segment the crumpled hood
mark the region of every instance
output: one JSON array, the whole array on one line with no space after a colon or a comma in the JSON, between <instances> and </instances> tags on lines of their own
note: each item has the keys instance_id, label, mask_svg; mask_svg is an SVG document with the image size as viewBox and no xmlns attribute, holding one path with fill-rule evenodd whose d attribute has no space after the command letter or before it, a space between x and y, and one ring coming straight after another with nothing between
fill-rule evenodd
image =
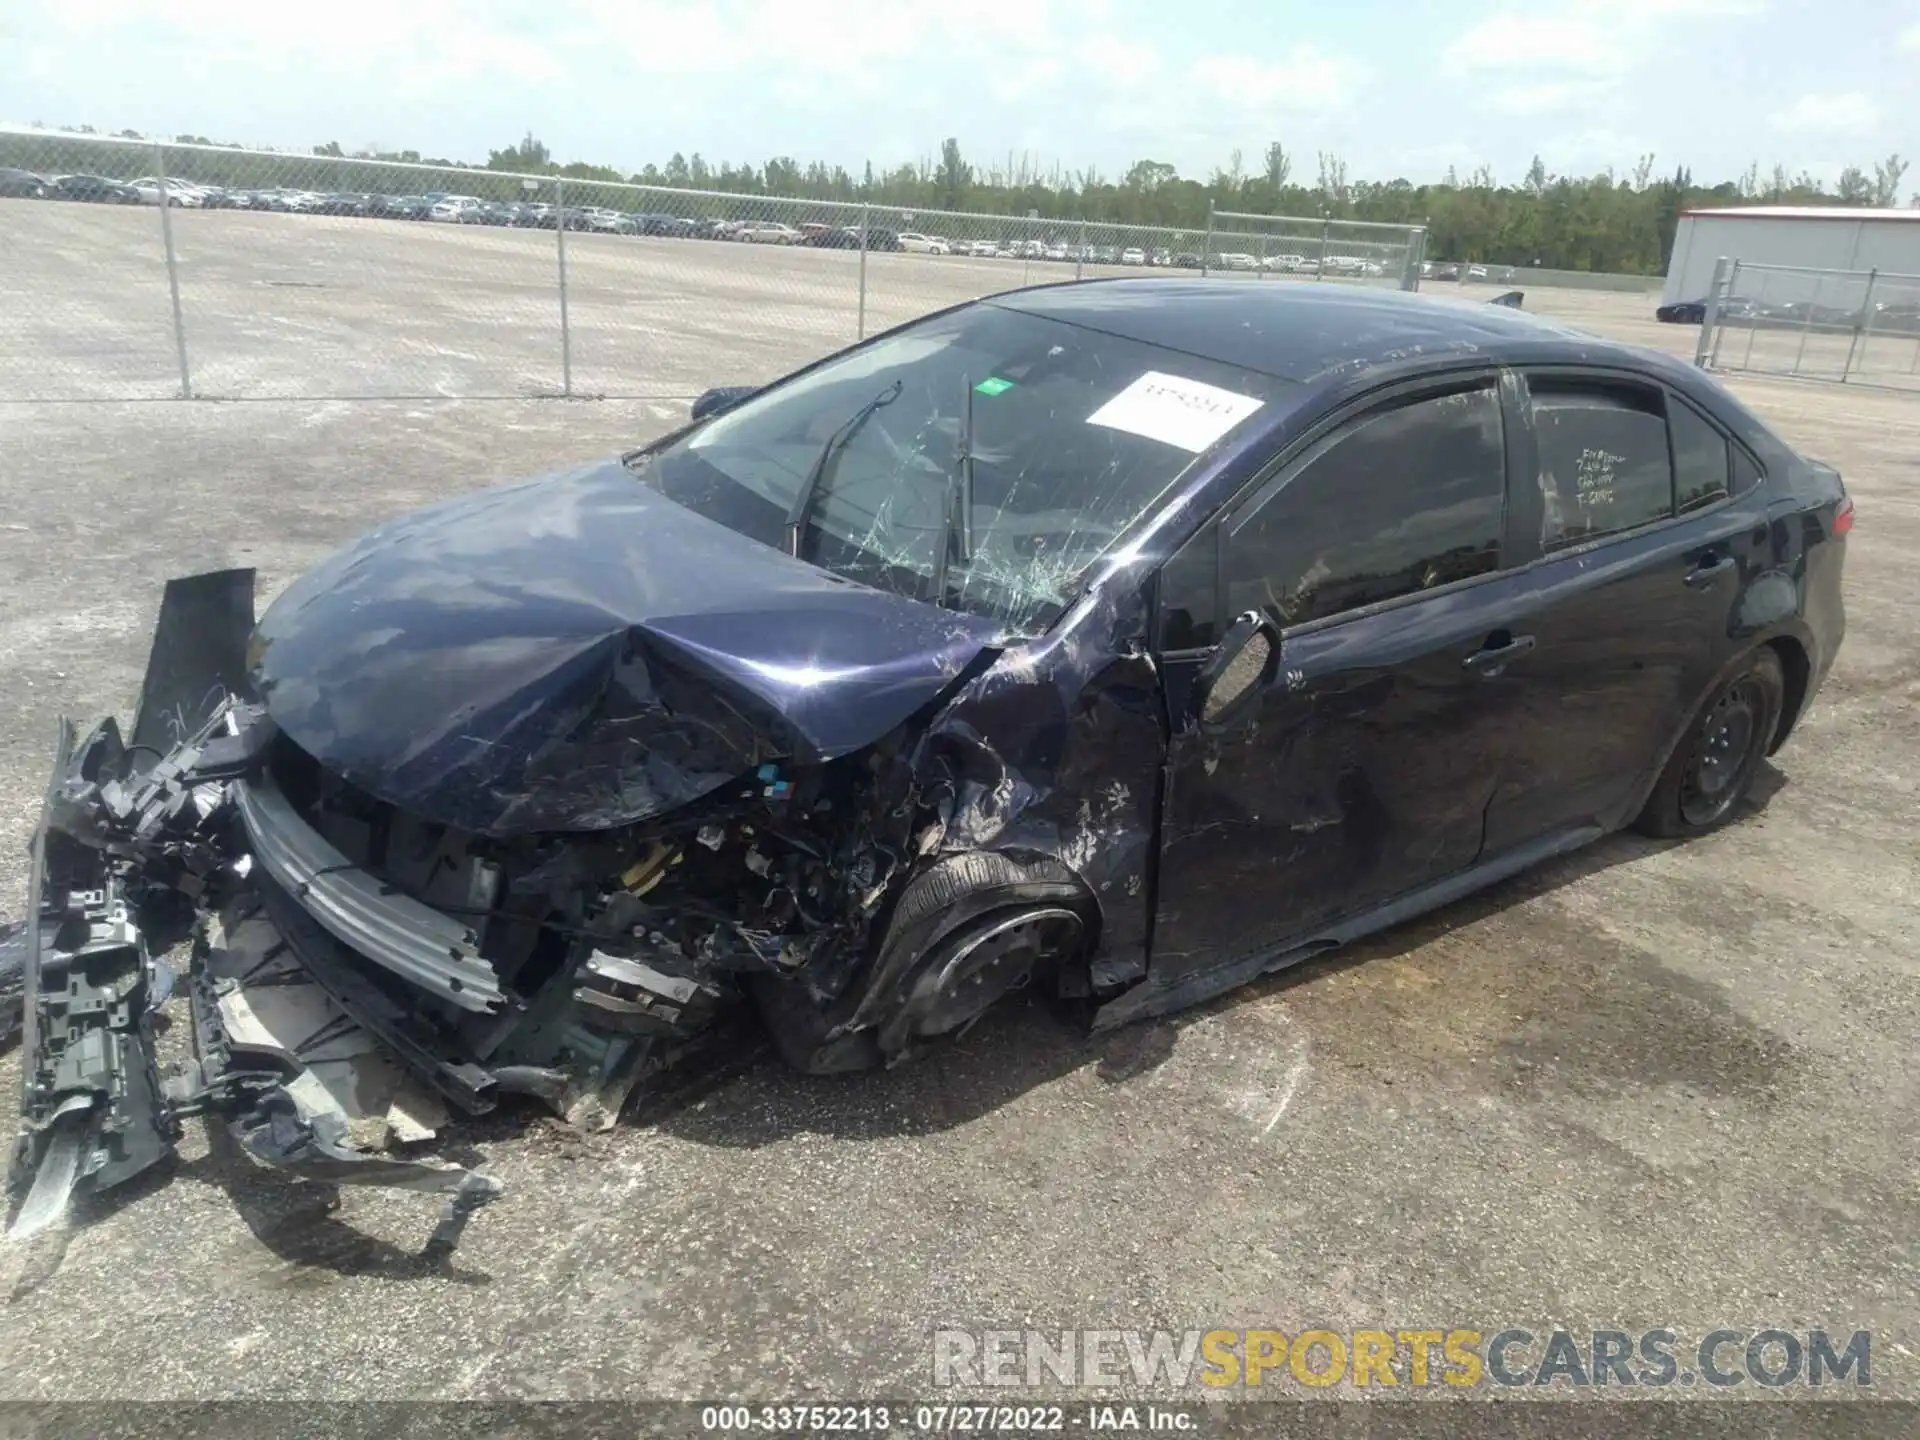
<instances>
[{"instance_id":1,"label":"crumpled hood","mask_svg":"<svg viewBox=\"0 0 1920 1440\"><path fill-rule=\"evenodd\" d=\"M252 681L280 730L323 765L391 804L461 829L493 835L616 827L671 810L772 759L831 759L875 741L936 696L994 640L993 622L854 584L726 529L668 500L616 462L456 498L383 524L291 585L260 620L251 646Z\"/></svg>"}]
</instances>

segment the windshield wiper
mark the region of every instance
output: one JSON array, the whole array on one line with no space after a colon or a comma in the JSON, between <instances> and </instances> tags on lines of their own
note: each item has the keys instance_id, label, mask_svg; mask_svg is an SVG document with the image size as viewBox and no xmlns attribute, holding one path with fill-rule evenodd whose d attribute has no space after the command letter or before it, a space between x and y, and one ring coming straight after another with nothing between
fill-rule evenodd
<instances>
[{"instance_id":1,"label":"windshield wiper","mask_svg":"<svg viewBox=\"0 0 1920 1440\"><path fill-rule=\"evenodd\" d=\"M940 604L944 599L950 563L957 559L963 566L973 560L974 432L974 391L969 381L963 376L963 406L956 468L943 503L942 523L932 588L933 603Z\"/></svg>"},{"instance_id":2,"label":"windshield wiper","mask_svg":"<svg viewBox=\"0 0 1920 1440\"><path fill-rule=\"evenodd\" d=\"M866 403L828 437L790 506L786 519L786 538L789 554L800 558L803 537L811 511L833 460L870 416L899 397L903 389L903 380L897 380Z\"/></svg>"}]
</instances>

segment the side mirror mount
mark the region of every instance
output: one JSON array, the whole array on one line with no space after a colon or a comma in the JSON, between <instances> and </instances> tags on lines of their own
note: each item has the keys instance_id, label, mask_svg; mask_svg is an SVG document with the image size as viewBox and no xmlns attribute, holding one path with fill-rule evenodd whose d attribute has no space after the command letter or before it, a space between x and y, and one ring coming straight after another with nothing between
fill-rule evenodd
<instances>
[{"instance_id":1,"label":"side mirror mount","mask_svg":"<svg viewBox=\"0 0 1920 1440\"><path fill-rule=\"evenodd\" d=\"M708 389L695 399L692 405L690 419L699 420L731 408L756 393L759 387L747 386L729 386Z\"/></svg>"},{"instance_id":2,"label":"side mirror mount","mask_svg":"<svg viewBox=\"0 0 1920 1440\"><path fill-rule=\"evenodd\" d=\"M1193 694L1194 711L1202 727L1209 730L1229 729L1254 712L1261 694L1277 669L1279 645L1271 627L1259 611L1248 611L1235 619L1196 679Z\"/></svg>"}]
</instances>

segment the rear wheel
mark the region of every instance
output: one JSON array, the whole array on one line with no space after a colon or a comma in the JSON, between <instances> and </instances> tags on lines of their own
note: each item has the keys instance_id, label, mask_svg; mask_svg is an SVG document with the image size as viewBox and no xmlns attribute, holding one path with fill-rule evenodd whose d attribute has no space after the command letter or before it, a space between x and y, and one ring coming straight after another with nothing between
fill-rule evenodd
<instances>
[{"instance_id":1,"label":"rear wheel","mask_svg":"<svg viewBox=\"0 0 1920 1440\"><path fill-rule=\"evenodd\" d=\"M1677 746L1636 823L1643 832L1662 837L1682 837L1705 832L1725 822L1750 787L1778 725L1784 698L1784 673L1775 651L1764 647L1751 653L1708 699Z\"/></svg>"}]
</instances>

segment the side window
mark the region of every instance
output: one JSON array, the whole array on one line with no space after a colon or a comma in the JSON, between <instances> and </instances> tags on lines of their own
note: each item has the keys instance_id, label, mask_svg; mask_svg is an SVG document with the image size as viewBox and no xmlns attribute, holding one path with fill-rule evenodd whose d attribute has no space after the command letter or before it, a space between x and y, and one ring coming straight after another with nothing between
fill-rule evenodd
<instances>
[{"instance_id":1,"label":"side window","mask_svg":"<svg viewBox=\"0 0 1920 1440\"><path fill-rule=\"evenodd\" d=\"M1677 513L1684 514L1723 499L1730 493L1729 441L1722 433L1681 401L1669 399L1668 411L1673 457Z\"/></svg>"},{"instance_id":2,"label":"side window","mask_svg":"<svg viewBox=\"0 0 1920 1440\"><path fill-rule=\"evenodd\" d=\"M1493 571L1497 567L1504 508L1504 439L1499 399L1490 386L1415 400L1366 416L1323 443L1268 500L1233 531L1226 554L1229 614L1264 608L1281 626L1291 626Z\"/></svg>"},{"instance_id":3,"label":"side window","mask_svg":"<svg viewBox=\"0 0 1920 1440\"><path fill-rule=\"evenodd\" d=\"M1205 648L1218 642L1221 630L1216 614L1218 529L1210 524L1163 565L1159 578L1160 622L1160 650L1169 651Z\"/></svg>"},{"instance_id":4,"label":"side window","mask_svg":"<svg viewBox=\"0 0 1920 1440\"><path fill-rule=\"evenodd\" d=\"M1732 472L1732 493L1737 496L1746 493L1759 485L1764 476L1757 463L1741 445L1735 444L1732 448L1733 457Z\"/></svg>"},{"instance_id":5,"label":"side window","mask_svg":"<svg viewBox=\"0 0 1920 1440\"><path fill-rule=\"evenodd\" d=\"M1659 395L1632 387L1535 380L1530 384L1543 502L1542 550L1546 553L1638 527L1674 514L1674 482L1663 409Z\"/></svg>"}]
</instances>

